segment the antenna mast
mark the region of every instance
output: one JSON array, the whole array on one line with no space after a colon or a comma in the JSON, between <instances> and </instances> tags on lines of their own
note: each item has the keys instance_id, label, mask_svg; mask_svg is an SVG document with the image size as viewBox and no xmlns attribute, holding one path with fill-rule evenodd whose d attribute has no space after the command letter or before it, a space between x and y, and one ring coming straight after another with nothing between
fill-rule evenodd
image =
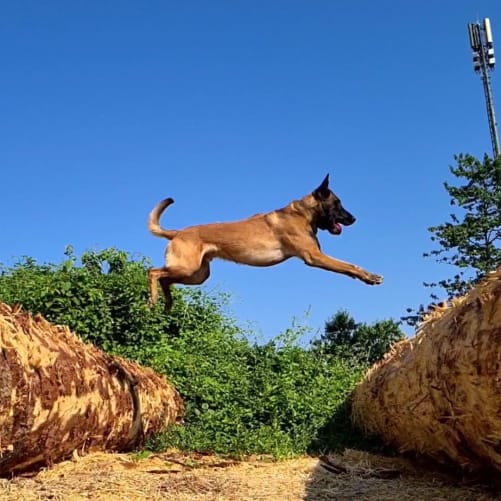
<instances>
[{"instance_id":1,"label":"antenna mast","mask_svg":"<svg viewBox=\"0 0 501 501\"><path fill-rule=\"evenodd\" d=\"M474 71L480 74L483 84L485 98L494 159L496 159L501 153L496 121L493 98L490 84L489 71L493 71L495 64L495 60L492 33L491 26L489 18L485 18L482 25L478 22L468 24L468 28L470 43L473 53L473 61Z\"/></svg>"}]
</instances>

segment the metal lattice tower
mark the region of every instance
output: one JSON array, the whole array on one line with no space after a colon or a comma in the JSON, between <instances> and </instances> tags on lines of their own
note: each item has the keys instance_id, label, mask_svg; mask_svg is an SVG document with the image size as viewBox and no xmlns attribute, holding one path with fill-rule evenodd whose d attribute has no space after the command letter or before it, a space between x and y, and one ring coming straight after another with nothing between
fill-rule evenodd
<instances>
[{"instance_id":1,"label":"metal lattice tower","mask_svg":"<svg viewBox=\"0 0 501 501\"><path fill-rule=\"evenodd\" d=\"M497 158L501 154L492 93L490 82L489 72L493 70L495 65L495 60L492 33L489 19L485 18L482 24L479 22L468 24L468 28L470 43L473 53L473 59L474 71L480 74L482 79L487 109L488 119L494 158Z\"/></svg>"}]
</instances>

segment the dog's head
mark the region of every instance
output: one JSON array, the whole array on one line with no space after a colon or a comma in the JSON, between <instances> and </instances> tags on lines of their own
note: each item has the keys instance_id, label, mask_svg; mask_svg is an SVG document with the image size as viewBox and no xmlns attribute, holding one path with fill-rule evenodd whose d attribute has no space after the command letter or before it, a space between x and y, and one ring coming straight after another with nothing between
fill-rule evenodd
<instances>
[{"instance_id":1,"label":"dog's head","mask_svg":"<svg viewBox=\"0 0 501 501\"><path fill-rule=\"evenodd\" d=\"M342 225L349 226L355 222L355 217L344 208L340 200L329 188L329 174L327 174L321 185L311 193L316 202L316 215L315 219L316 225L319 229L328 231L332 234L337 235L341 234L342 230Z\"/></svg>"}]
</instances>

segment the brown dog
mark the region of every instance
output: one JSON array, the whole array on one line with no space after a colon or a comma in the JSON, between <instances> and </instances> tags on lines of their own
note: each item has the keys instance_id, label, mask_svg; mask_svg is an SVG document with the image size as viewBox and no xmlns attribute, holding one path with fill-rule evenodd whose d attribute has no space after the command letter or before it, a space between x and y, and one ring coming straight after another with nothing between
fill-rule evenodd
<instances>
[{"instance_id":1,"label":"brown dog","mask_svg":"<svg viewBox=\"0 0 501 501\"><path fill-rule=\"evenodd\" d=\"M170 284L177 283L191 285L202 284L210 275L210 260L216 257L242 264L257 266L271 266L282 262L292 257L299 257L308 265L356 278L370 285L382 284L383 277L369 272L355 265L332 258L322 253L316 236L317 230L328 230L331 234L338 235L342 232L342 225L352 225L356 219L343 208L340 200L329 188L328 174L321 185L310 194L289 204L284 208L263 214L258 214L242 221L209 224L189 227L181 230L167 230L160 227L159 220L164 210L173 203L173 198L168 198L160 202L149 215L148 228L154 235L166 238L172 241L165 251L166 267L149 269L150 304L154 305L157 300L157 281L159 281L166 299L165 308L170 309L172 302Z\"/></svg>"}]
</instances>

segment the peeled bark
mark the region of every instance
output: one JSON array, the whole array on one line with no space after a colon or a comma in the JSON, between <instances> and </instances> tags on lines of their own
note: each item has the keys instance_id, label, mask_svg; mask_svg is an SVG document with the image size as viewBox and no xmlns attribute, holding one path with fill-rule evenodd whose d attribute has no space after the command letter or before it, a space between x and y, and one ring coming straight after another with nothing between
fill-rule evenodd
<instances>
[{"instance_id":1,"label":"peeled bark","mask_svg":"<svg viewBox=\"0 0 501 501\"><path fill-rule=\"evenodd\" d=\"M501 470L501 268L492 273L466 296L435 310L420 326L415 337L397 343L381 362L374 365L353 392L352 419L366 432L380 436L403 452L412 452L428 456L441 462L452 462L469 471L492 469Z\"/></svg>"},{"instance_id":2,"label":"peeled bark","mask_svg":"<svg viewBox=\"0 0 501 501\"><path fill-rule=\"evenodd\" d=\"M104 450L127 451L141 443L146 436L163 429L177 420L183 409L180 396L167 380L153 371L119 357L107 355L95 347L84 343L66 327L52 325L39 315L34 317L0 303L0 475L7 475L39 466L48 465L74 454L99 449Z\"/></svg>"}]
</instances>

